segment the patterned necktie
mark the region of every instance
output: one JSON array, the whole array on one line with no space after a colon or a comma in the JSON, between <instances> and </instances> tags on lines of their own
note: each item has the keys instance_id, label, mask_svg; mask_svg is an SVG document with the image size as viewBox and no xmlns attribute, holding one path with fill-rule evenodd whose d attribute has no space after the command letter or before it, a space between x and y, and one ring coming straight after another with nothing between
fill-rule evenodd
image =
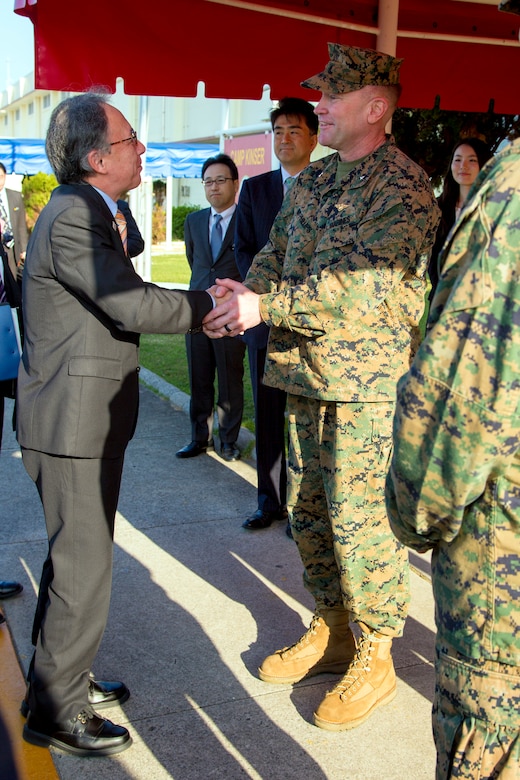
<instances>
[{"instance_id":1,"label":"patterned necktie","mask_svg":"<svg viewBox=\"0 0 520 780\"><path fill-rule=\"evenodd\" d=\"M12 229L4 202L2 197L0 194L0 219L2 223L1 230L2 228L2 234L7 233L12 233Z\"/></svg>"},{"instance_id":2,"label":"patterned necktie","mask_svg":"<svg viewBox=\"0 0 520 780\"><path fill-rule=\"evenodd\" d=\"M125 218L123 214L120 210L117 210L115 218L125 253L127 255L127 223Z\"/></svg>"},{"instance_id":3,"label":"patterned necktie","mask_svg":"<svg viewBox=\"0 0 520 780\"><path fill-rule=\"evenodd\" d=\"M223 238L222 233L222 224L221 226L222 216L219 214L215 214L214 219L213 225L210 238L210 243L212 254L213 260L216 260L220 250L222 243Z\"/></svg>"},{"instance_id":4,"label":"patterned necktie","mask_svg":"<svg viewBox=\"0 0 520 780\"><path fill-rule=\"evenodd\" d=\"M1 273L0 276L0 303L3 303L7 301L7 297L3 279Z\"/></svg>"},{"instance_id":5,"label":"patterned necktie","mask_svg":"<svg viewBox=\"0 0 520 780\"><path fill-rule=\"evenodd\" d=\"M295 177L287 177L284 182L285 194L287 194L294 184L295 182Z\"/></svg>"}]
</instances>

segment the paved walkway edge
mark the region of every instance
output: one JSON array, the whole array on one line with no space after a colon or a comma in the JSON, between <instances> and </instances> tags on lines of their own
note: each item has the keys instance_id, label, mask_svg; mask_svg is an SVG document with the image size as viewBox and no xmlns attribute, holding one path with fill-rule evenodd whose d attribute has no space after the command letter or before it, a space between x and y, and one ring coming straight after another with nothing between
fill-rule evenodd
<instances>
[{"instance_id":1,"label":"paved walkway edge","mask_svg":"<svg viewBox=\"0 0 520 780\"><path fill-rule=\"evenodd\" d=\"M0 727L3 733L0 734L0 775L3 780L58 780L59 776L57 772L49 750L31 745L23 740L22 735L24 720L20 713L20 704L25 694L25 683L19 662L13 644L7 622L0 626L0 657L2 661L0 668Z\"/></svg>"}]
</instances>

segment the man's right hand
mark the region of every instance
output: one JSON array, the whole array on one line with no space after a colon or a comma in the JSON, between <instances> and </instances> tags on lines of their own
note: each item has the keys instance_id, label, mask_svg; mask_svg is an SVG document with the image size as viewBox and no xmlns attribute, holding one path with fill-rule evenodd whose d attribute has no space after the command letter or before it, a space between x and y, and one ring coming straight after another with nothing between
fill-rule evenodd
<instances>
[{"instance_id":1,"label":"man's right hand","mask_svg":"<svg viewBox=\"0 0 520 780\"><path fill-rule=\"evenodd\" d=\"M237 335L258 324L262 321L259 309L259 295L251 291L242 283L229 279L217 280L217 290L216 294L217 306L207 314L203 321L203 330L210 338L220 338L227 335Z\"/></svg>"}]
</instances>

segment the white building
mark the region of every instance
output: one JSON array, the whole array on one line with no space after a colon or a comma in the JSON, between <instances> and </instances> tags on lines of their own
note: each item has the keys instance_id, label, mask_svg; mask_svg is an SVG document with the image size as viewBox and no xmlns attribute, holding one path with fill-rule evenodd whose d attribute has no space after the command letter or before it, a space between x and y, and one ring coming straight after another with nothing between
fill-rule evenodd
<instances>
[{"instance_id":1,"label":"white building","mask_svg":"<svg viewBox=\"0 0 520 780\"><path fill-rule=\"evenodd\" d=\"M270 134L269 110L274 105L269 96L269 90L265 89L261 100L227 100L204 98L202 83L196 98L146 97L126 95L123 90L123 83L119 79L116 92L110 101L124 113L144 143L206 142L218 144L223 152L226 138L248 135L265 132ZM44 139L52 111L59 102L73 93L34 89L34 74L30 73L0 93L0 137ZM205 201L203 189L197 181L180 179L175 184L173 196L175 204L189 203L203 205Z\"/></svg>"},{"instance_id":2,"label":"white building","mask_svg":"<svg viewBox=\"0 0 520 780\"><path fill-rule=\"evenodd\" d=\"M215 99L203 97L204 84L199 84L198 96L191 98L153 97L130 96L124 93L122 80L118 80L116 91L110 101L124 114L135 129L143 143L214 143L233 157L237 163L241 178L278 167L278 163L272 152L272 135L269 117L270 109L276 104L271 101L268 87L264 88L261 100ZM0 138L44 139L52 112L58 103L73 93L34 89L34 73L30 73L0 93ZM166 193L166 239L171 238L171 207L179 205L207 205L200 179L168 178ZM131 193L130 204L143 233L147 247L151 246L152 181L144 170L143 184L137 192ZM11 176L8 185L20 190L22 177ZM149 257L138 270L149 279ZM318 146L313 155L313 159L323 156L326 150Z\"/></svg>"}]
</instances>

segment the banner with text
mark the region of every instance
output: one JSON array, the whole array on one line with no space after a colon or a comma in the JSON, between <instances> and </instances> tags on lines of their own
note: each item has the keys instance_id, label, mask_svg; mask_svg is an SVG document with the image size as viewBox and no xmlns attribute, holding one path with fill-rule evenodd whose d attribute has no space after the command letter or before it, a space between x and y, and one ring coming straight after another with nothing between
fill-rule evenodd
<instances>
[{"instance_id":1,"label":"banner with text","mask_svg":"<svg viewBox=\"0 0 520 780\"><path fill-rule=\"evenodd\" d=\"M225 139L224 150L234 161L239 171L240 181L247 178L272 170L272 137L271 133L261 133L259 134Z\"/></svg>"}]
</instances>

